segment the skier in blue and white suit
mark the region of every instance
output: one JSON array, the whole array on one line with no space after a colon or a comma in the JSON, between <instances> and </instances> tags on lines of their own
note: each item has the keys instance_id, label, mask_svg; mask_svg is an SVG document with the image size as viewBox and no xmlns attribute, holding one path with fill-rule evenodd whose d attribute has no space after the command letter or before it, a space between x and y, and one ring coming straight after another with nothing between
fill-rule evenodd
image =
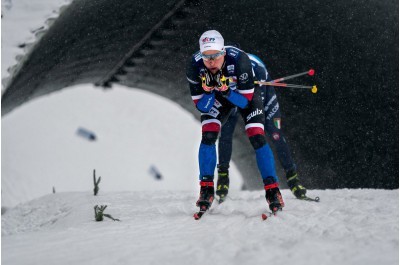
<instances>
[{"instance_id":1,"label":"skier in blue and white suit","mask_svg":"<svg viewBox=\"0 0 400 265\"><path fill-rule=\"evenodd\" d=\"M281 164L285 171L288 185L294 195L299 199L304 199L307 190L301 185L298 176L295 163L291 155L290 149L281 129L281 115L278 100L273 86L262 86L257 86L255 90L260 90L262 100L264 107L265 115L264 128L270 138L271 138L276 150L277 155ZM216 190L217 195L223 198L228 194L229 184L229 164L231 159L232 147L232 139L238 116L237 112L232 112L227 121L222 128L219 141L218 150L219 155L217 191ZM273 81L269 75L266 67L259 57L248 53L256 80L261 81Z\"/></svg>"},{"instance_id":2,"label":"skier in blue and white suit","mask_svg":"<svg viewBox=\"0 0 400 265\"><path fill-rule=\"evenodd\" d=\"M210 207L214 198L214 172L216 165L216 141L222 125L229 116L231 112L237 110L243 118L247 135L255 151L258 168L263 179L266 196L270 209L274 211L284 206L283 200L278 187L278 180L276 173L273 154L266 141L264 129L264 113L260 89L255 89L254 74L250 60L246 53L236 47L225 47L223 36L217 31L211 30L203 33L199 40L200 50L193 55L188 63L187 74L192 99L197 109L201 112L202 138L199 151L200 185L200 196L197 204L201 209ZM232 79L232 84L228 81Z\"/></svg>"}]
</instances>

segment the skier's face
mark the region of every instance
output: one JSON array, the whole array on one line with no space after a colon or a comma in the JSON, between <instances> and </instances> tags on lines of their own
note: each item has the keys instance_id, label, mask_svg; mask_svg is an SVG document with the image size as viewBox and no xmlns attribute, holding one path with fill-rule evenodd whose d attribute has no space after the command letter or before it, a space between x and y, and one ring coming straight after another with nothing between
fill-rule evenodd
<instances>
[{"instance_id":1,"label":"skier's face","mask_svg":"<svg viewBox=\"0 0 400 265\"><path fill-rule=\"evenodd\" d=\"M204 52L203 51L202 56L203 62L206 67L210 72L214 74L218 72L222 67L224 62L225 52L226 51L210 50L209 50Z\"/></svg>"}]
</instances>

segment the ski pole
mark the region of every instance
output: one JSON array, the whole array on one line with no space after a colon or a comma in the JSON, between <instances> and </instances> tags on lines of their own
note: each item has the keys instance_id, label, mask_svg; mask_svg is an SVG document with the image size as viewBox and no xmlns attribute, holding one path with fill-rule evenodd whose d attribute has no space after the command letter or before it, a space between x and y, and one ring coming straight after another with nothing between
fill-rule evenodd
<instances>
[{"instance_id":1,"label":"ski pole","mask_svg":"<svg viewBox=\"0 0 400 265\"><path fill-rule=\"evenodd\" d=\"M313 93L317 93L317 87L316 85L312 86L308 86L292 84L280 83L269 82L255 81L255 84L262 85L274 86L281 87L299 88L307 89L311 89L312 94Z\"/></svg>"},{"instance_id":2,"label":"ski pole","mask_svg":"<svg viewBox=\"0 0 400 265\"><path fill-rule=\"evenodd\" d=\"M270 81L271 82L275 82L273 83L279 82L290 79L304 75L308 74L309 76L313 76L315 74L315 70L314 69L310 69L309 71L304 72L288 76L280 78Z\"/></svg>"}]
</instances>

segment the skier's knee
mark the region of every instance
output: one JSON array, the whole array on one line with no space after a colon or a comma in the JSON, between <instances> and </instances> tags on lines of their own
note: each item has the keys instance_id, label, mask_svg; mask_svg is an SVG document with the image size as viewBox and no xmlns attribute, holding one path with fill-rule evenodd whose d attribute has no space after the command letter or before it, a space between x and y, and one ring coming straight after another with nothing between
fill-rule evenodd
<instances>
[{"instance_id":1,"label":"skier's knee","mask_svg":"<svg viewBox=\"0 0 400 265\"><path fill-rule=\"evenodd\" d=\"M207 131L202 133L202 141L200 141L204 144L209 145L215 144L216 141L218 136L218 132L209 132Z\"/></svg>"},{"instance_id":2,"label":"skier's knee","mask_svg":"<svg viewBox=\"0 0 400 265\"><path fill-rule=\"evenodd\" d=\"M249 139L254 149L256 150L262 147L267 144L266 140L265 135L258 134L250 137L249 138Z\"/></svg>"}]
</instances>

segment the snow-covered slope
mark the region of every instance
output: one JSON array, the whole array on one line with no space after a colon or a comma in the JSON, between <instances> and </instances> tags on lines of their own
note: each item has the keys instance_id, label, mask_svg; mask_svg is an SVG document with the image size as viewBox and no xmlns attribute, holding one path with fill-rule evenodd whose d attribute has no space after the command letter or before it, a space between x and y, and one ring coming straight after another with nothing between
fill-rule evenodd
<instances>
[{"instance_id":1,"label":"snow-covered slope","mask_svg":"<svg viewBox=\"0 0 400 265\"><path fill-rule=\"evenodd\" d=\"M398 240L398 191L376 190L341 190L311 191L310 195L318 195L322 198L320 203L306 202L294 199L288 190L284 190L283 195L287 205L279 215L262 222L261 215L267 208L262 191L249 192L241 191L234 191L223 205L214 204L210 212L197 222L192 218L196 198L194 192L160 191L132 192L115 192L101 193L95 197L90 192L51 194L9 210L2 218L2 264L56 264L60 265L79 264L107 265L112 264L191 264L195 265L210 264L256 264L353 265L395 265L399 263ZM93 206L98 204L109 205L105 212L122 221L116 222L106 218L103 222L95 222Z\"/></svg>"}]
</instances>

